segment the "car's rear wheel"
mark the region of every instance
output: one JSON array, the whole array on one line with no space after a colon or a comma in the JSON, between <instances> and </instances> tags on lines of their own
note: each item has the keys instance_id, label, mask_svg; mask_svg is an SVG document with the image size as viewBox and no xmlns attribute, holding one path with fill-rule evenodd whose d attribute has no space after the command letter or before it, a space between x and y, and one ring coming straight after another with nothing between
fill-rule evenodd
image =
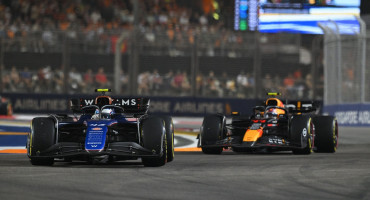
<instances>
[{"instance_id":1,"label":"car's rear wheel","mask_svg":"<svg viewBox=\"0 0 370 200\"><path fill-rule=\"evenodd\" d=\"M44 117L38 117L40 118L35 118L32 120L31 127L31 132L28 137L28 143L27 145L28 155L30 159L31 164L36 165L52 165L54 162L54 158L50 157L43 157L39 154L49 148L51 146L55 144L56 135L55 124L53 119Z\"/></svg>"},{"instance_id":2,"label":"car's rear wheel","mask_svg":"<svg viewBox=\"0 0 370 200\"><path fill-rule=\"evenodd\" d=\"M173 161L175 155L174 154L174 128L172 118L168 116L162 116L161 118L164 120L165 124L166 133L167 143L167 162L169 162Z\"/></svg>"},{"instance_id":3,"label":"car's rear wheel","mask_svg":"<svg viewBox=\"0 0 370 200\"><path fill-rule=\"evenodd\" d=\"M225 118L219 115L210 115L205 117L204 118L203 123L201 129L200 137L202 152L206 154L221 154L223 150L223 147L218 147L217 145L217 141L219 141L224 138L224 134L226 130L225 125ZM212 145L216 145L213 148Z\"/></svg>"},{"instance_id":4,"label":"car's rear wheel","mask_svg":"<svg viewBox=\"0 0 370 200\"><path fill-rule=\"evenodd\" d=\"M315 130L316 135L315 140L315 146L314 150L315 152L324 153L332 153L336 152L338 144L338 124L336 118L332 116L319 116L314 118Z\"/></svg>"}]
</instances>

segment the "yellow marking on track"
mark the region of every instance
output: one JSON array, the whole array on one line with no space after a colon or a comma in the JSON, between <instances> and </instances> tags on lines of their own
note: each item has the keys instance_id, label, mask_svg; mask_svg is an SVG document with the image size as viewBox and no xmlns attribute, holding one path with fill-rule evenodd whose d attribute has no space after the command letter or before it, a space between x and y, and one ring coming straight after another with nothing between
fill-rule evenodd
<instances>
[{"instance_id":1,"label":"yellow marking on track","mask_svg":"<svg viewBox=\"0 0 370 200\"><path fill-rule=\"evenodd\" d=\"M28 132L0 132L0 135L28 135Z\"/></svg>"}]
</instances>

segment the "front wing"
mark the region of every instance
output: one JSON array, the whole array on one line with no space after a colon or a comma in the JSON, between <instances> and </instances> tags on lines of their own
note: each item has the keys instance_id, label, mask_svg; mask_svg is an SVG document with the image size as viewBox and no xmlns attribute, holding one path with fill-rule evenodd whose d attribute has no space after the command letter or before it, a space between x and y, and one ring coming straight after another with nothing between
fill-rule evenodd
<instances>
[{"instance_id":1,"label":"front wing","mask_svg":"<svg viewBox=\"0 0 370 200\"><path fill-rule=\"evenodd\" d=\"M149 150L134 142L118 142L108 143L105 149L100 151L85 150L84 145L80 143L68 142L62 142L56 144L41 152L37 152L35 157L49 157L60 158L72 156L99 156L103 155L124 156L136 158L139 157L158 157L162 156L163 152L156 153ZM29 156L32 157L34 156Z\"/></svg>"},{"instance_id":2,"label":"front wing","mask_svg":"<svg viewBox=\"0 0 370 200\"><path fill-rule=\"evenodd\" d=\"M276 136L270 135L268 136L264 136L253 142L244 142L242 137L240 136L233 136L227 137L224 139L212 142L210 142L207 144L199 145L199 147L221 147L228 148L228 147L245 148L257 149L260 148L271 148L284 150L285 149L289 150L290 149L298 149L302 148L300 144L296 144L291 142L285 138L280 136Z\"/></svg>"}]
</instances>

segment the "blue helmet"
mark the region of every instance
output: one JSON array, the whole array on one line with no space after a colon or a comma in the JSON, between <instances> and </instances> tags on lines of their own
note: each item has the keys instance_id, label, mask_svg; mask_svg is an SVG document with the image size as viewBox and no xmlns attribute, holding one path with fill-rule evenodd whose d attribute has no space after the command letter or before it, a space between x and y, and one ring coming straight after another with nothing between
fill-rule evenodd
<instances>
[{"instance_id":1,"label":"blue helmet","mask_svg":"<svg viewBox=\"0 0 370 200\"><path fill-rule=\"evenodd\" d=\"M110 108L104 108L101 112L101 118L104 119L110 119L113 117L111 116L115 114L115 113L114 109Z\"/></svg>"}]
</instances>

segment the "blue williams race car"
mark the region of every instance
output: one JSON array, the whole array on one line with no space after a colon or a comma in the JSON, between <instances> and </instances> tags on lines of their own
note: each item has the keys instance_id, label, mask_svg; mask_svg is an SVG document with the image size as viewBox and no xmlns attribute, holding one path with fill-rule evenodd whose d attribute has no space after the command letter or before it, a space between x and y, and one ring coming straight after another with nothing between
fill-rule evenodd
<instances>
[{"instance_id":1,"label":"blue williams race car","mask_svg":"<svg viewBox=\"0 0 370 200\"><path fill-rule=\"evenodd\" d=\"M71 117L67 115L61 115L53 114L46 117L37 117L32 120L31 125L31 131L28 136L27 145L27 153L30 160L33 165L52 165L55 158L62 159L65 161L82 160L89 161L110 161L129 160L141 158L143 165L153 167L162 166L174 159L174 129L172 118L168 116L152 116L147 113L151 99L145 98L115 98L105 95L105 92L110 92L110 89L96 89L95 92L102 92L102 95L95 98L87 99L71 99L71 108L74 113L79 113L80 116Z\"/></svg>"}]
</instances>

